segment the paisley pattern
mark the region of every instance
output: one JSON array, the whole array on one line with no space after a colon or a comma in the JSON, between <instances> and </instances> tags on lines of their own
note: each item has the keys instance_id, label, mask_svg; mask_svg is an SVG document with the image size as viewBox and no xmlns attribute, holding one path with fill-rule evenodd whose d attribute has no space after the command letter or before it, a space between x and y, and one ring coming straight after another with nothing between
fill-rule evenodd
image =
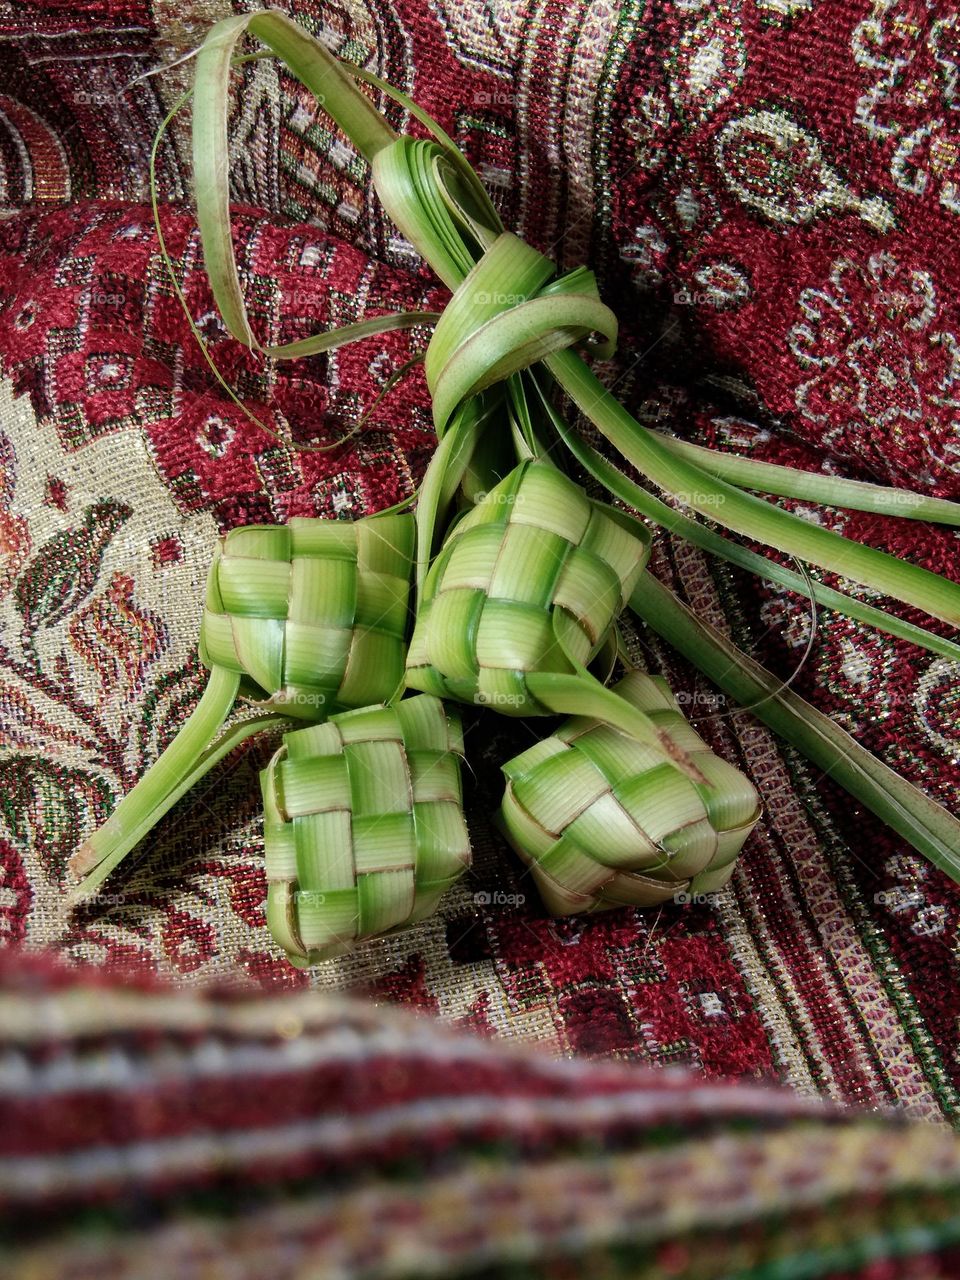
<instances>
[{"instance_id":1,"label":"paisley pattern","mask_svg":"<svg viewBox=\"0 0 960 1280\"><path fill-rule=\"evenodd\" d=\"M732 119L718 135L715 146L715 160L725 184L743 204L775 222L801 225L827 212L856 212L873 229L884 232L893 226L893 214L886 202L877 197L862 197L851 190L834 167L826 161L819 140L779 106L755 109L743 116Z\"/></svg>"},{"instance_id":2,"label":"paisley pattern","mask_svg":"<svg viewBox=\"0 0 960 1280\"><path fill-rule=\"evenodd\" d=\"M399 332L290 366L259 360L226 337L213 308L189 211L186 121L177 119L159 156L163 227L178 279L220 370L270 430L255 428L210 379L163 268L145 196L146 154L157 122L189 81L189 63L133 84L136 74L184 55L229 0L140 0L123 5L0 4L0 272L0 923L5 944L56 947L68 961L168 975L190 985L239 978L253 985L355 989L491 1034L542 1041L558 1052L689 1065L710 1076L765 1075L851 1104L895 1104L932 1120L960 1111L960 992L947 981L960 919L956 889L750 719L737 715L653 636L630 636L638 660L664 671L712 747L751 772L767 809L730 886L713 902L552 922L489 822L520 727L478 712L471 734L470 820L476 867L427 923L301 974L285 965L265 929L262 835L255 777L274 743L249 743L188 797L82 913L67 913L61 888L64 859L165 745L198 698L203 678L194 649L207 564L219 531L250 521L371 511L412 492L434 445L423 373L414 368L356 436L352 429L392 372L425 348L426 332ZM892 0L656 0L432 4L305 0L296 13L332 46L412 92L456 138L483 175L507 223L566 267L587 260L622 321L621 352L603 373L644 423L763 459L881 479L958 497L957 343L960 252L952 203L956 47L951 6ZM276 342L387 310L440 308L447 296L375 204L364 169L286 73L265 61L239 72L231 120L236 246L256 332ZM960 796L960 687L949 665L825 613L796 687L889 762L949 805ZM653 566L704 615L785 675L807 641L808 605L662 539ZM956 576L955 534L831 510L814 519ZM408 125L403 107L387 105L396 127Z\"/></svg>"},{"instance_id":3,"label":"paisley pattern","mask_svg":"<svg viewBox=\"0 0 960 1280\"><path fill-rule=\"evenodd\" d=\"M670 84L671 96L680 113L695 120L704 120L733 94L743 77L746 64L746 52L738 4L725 3L694 11L697 20L684 32L670 62Z\"/></svg>"}]
</instances>

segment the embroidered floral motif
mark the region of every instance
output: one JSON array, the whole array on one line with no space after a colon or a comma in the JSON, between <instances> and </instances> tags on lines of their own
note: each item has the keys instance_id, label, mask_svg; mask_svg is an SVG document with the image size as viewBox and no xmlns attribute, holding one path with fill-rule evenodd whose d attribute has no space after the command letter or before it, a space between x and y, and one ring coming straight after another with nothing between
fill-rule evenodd
<instances>
[{"instance_id":1,"label":"embroidered floral motif","mask_svg":"<svg viewBox=\"0 0 960 1280\"><path fill-rule=\"evenodd\" d=\"M960 102L960 12L955 4L933 4L928 0L874 0L869 16L856 27L851 38L854 61L867 77L869 86L856 103L854 119L871 140L885 147L892 181L902 190L917 197L934 191L942 207L960 215L960 142L957 119Z\"/></svg>"},{"instance_id":2,"label":"embroidered floral motif","mask_svg":"<svg viewBox=\"0 0 960 1280\"><path fill-rule=\"evenodd\" d=\"M904 267L891 252L877 252L862 263L840 257L832 265L826 286L805 289L797 300L800 317L786 335L790 352L812 374L796 386L796 405L806 419L824 428L823 444L885 474L889 439L899 429L923 430L929 442L929 474L913 478L935 484L944 470L960 475L957 434L960 429L960 351L955 334L943 326L940 293L929 271Z\"/></svg>"},{"instance_id":3,"label":"embroidered floral motif","mask_svg":"<svg viewBox=\"0 0 960 1280\"><path fill-rule=\"evenodd\" d=\"M621 249L620 255L623 260L631 265L633 283L639 288L649 288L662 282L669 254L669 245L659 229L655 225L648 224L636 227L633 240Z\"/></svg>"}]
</instances>

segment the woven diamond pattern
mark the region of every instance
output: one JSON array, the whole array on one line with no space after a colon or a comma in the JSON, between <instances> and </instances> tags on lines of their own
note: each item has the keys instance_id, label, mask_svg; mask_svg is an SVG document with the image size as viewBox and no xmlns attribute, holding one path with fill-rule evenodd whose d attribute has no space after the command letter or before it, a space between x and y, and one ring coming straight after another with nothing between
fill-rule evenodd
<instances>
[{"instance_id":1,"label":"woven diamond pattern","mask_svg":"<svg viewBox=\"0 0 960 1280\"><path fill-rule=\"evenodd\" d=\"M690 725L664 679L633 671L615 687L618 693L645 713L693 763L703 779L696 783L679 770L664 750L634 741L612 728L584 718L572 718L558 732L519 755L503 768L508 780L499 817L508 839L531 871L547 908L559 915L625 905L643 906L715 892L728 881L743 843L761 814L756 789L736 768L716 755Z\"/></svg>"},{"instance_id":2,"label":"woven diamond pattern","mask_svg":"<svg viewBox=\"0 0 960 1280\"><path fill-rule=\"evenodd\" d=\"M517 467L452 528L428 575L407 659L407 684L435 695L491 705L510 715L545 714L525 683L526 672L570 672L574 662L585 665L597 653L645 566L650 546L641 526L590 500L579 486L547 463L530 461Z\"/></svg>"},{"instance_id":3,"label":"woven diamond pattern","mask_svg":"<svg viewBox=\"0 0 960 1280\"><path fill-rule=\"evenodd\" d=\"M282 706L284 713L317 721L339 708L359 707L393 697L403 677L414 524L410 514L392 514L349 522L293 517L286 526L250 526L232 530L222 540L209 574L199 653L206 666L218 665L245 675L253 687L243 691Z\"/></svg>"},{"instance_id":4,"label":"woven diamond pattern","mask_svg":"<svg viewBox=\"0 0 960 1280\"><path fill-rule=\"evenodd\" d=\"M328 722L288 733L280 750L260 776L264 800L268 923L275 938L295 963L307 965L351 949L358 940L412 924L432 914L442 894L470 864L470 845L462 811L460 761L463 750L461 723L436 698L420 695L387 707L371 707L334 715Z\"/></svg>"}]
</instances>

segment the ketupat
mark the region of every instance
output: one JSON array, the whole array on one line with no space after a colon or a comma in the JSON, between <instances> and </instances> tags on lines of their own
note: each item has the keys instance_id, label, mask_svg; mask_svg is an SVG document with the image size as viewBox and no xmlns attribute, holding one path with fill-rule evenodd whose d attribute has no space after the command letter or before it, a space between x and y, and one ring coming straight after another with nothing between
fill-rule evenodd
<instances>
[{"instance_id":1,"label":"ketupat","mask_svg":"<svg viewBox=\"0 0 960 1280\"><path fill-rule=\"evenodd\" d=\"M554 709L538 699L536 673L573 673L590 662L607 639L648 559L650 544L646 528L615 510L591 501L580 487L548 463L532 461L519 464L452 527L427 576L407 657L407 685L433 694L490 706L511 715L543 715Z\"/></svg>"},{"instance_id":2,"label":"ketupat","mask_svg":"<svg viewBox=\"0 0 960 1280\"><path fill-rule=\"evenodd\" d=\"M629 905L646 906L718 891L728 881L741 848L760 816L760 802L753 784L732 765L716 755L690 725L664 679L633 670L614 687L619 695L652 719L668 735L674 754L632 739L594 720L579 716L502 766L508 782L498 819L506 837L529 869L547 908L557 915ZM697 780L677 767L683 755L695 767Z\"/></svg>"},{"instance_id":3,"label":"ketupat","mask_svg":"<svg viewBox=\"0 0 960 1280\"><path fill-rule=\"evenodd\" d=\"M840 503L909 518L931 517L960 525L960 505L938 502L934 511L914 494L770 466L727 454L720 463L642 426L615 398L574 349L579 344L604 357L612 351L617 319L600 300L592 273L581 266L559 276L553 263L507 231L474 169L443 129L416 102L370 71L346 63L281 12L259 11L222 20L210 30L197 57L193 133L197 213L213 292L230 334L250 346L257 346L246 315L230 229L228 110L232 66L246 58L236 48L247 34L266 46L305 84L371 169L376 193L400 231L454 293L425 357L439 443L435 461L462 474L480 437L466 410L477 394L499 382L509 388L513 421L506 435L521 459L554 447L549 424L532 422L532 406L543 390L562 391L617 451L662 491L712 521L764 545L828 569L956 625L960 622L960 584L801 518L747 491L799 495L818 503ZM901 778L895 805L889 804L889 784L866 764L858 770L857 796L919 849L960 881L960 822ZM399 136L356 82L360 81L399 103L432 134L434 141ZM801 700L780 731L806 751L810 735L792 729L812 712ZM706 660L707 642L701 638L686 648L695 662ZM832 591L829 607L851 612L846 592ZM427 530L442 503L430 499L422 523ZM418 557L418 581L431 548L423 538ZM448 488L438 476L430 492L445 498ZM324 335L324 342L350 339L344 330ZM613 494L630 501L621 485L605 481ZM884 610L876 610L870 621L883 627ZM848 734L841 751L856 751ZM726 655L742 667L746 655Z\"/></svg>"},{"instance_id":4,"label":"ketupat","mask_svg":"<svg viewBox=\"0 0 960 1280\"><path fill-rule=\"evenodd\" d=\"M289 733L261 777L265 816L264 834L268 888L267 918L272 934L296 966L310 964L351 950L359 939L409 926L432 913L442 895L470 865L470 843L463 815L459 758L464 754L460 719L435 698L423 694L389 706L367 708L332 716L326 723Z\"/></svg>"},{"instance_id":5,"label":"ketupat","mask_svg":"<svg viewBox=\"0 0 960 1280\"><path fill-rule=\"evenodd\" d=\"M317 721L338 710L361 707L393 697L403 682L414 537L413 517L402 512L352 521L295 518L281 526L248 526L230 531L221 541L210 571L200 639L200 656L206 667L225 667L243 676L240 691L292 716Z\"/></svg>"}]
</instances>

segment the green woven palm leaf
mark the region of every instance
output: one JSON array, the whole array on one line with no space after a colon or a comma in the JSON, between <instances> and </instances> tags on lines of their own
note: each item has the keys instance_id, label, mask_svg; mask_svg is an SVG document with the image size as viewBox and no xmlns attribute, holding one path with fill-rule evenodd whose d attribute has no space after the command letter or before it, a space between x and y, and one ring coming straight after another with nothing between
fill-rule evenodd
<instances>
[{"instance_id":1,"label":"green woven palm leaf","mask_svg":"<svg viewBox=\"0 0 960 1280\"><path fill-rule=\"evenodd\" d=\"M761 814L754 785L733 766L716 755L689 724L664 679L633 671L616 686L615 692L651 718L672 745L675 758L656 745L637 742L605 724L576 716L557 732L516 757L503 768L508 781L499 817L508 840L530 869L547 909L558 915L629 905L649 906L682 896L716 892L728 881L742 845ZM699 781L677 766L681 760L693 766Z\"/></svg>"},{"instance_id":2,"label":"green woven palm leaf","mask_svg":"<svg viewBox=\"0 0 960 1280\"><path fill-rule=\"evenodd\" d=\"M565 520L561 501L546 522L480 506L457 527L429 575L434 530L458 493L469 497L495 457L546 458L559 442L621 502L704 548L766 577L806 590L805 579L689 518L629 479L568 427L553 403L560 391L644 480L701 518L759 545L827 570L956 625L960 620L960 584L819 525L756 495L775 494L960 526L960 505L901 491L780 467L670 439L635 420L583 359L612 355L619 325L585 266L558 274L557 264L506 229L476 172L447 133L410 97L370 71L342 61L283 13L257 10L226 18L210 29L197 56L193 119L194 186L205 261L215 298L229 332L243 344L288 358L425 320L437 320L424 360L439 443L418 500L417 596L423 607L410 653L409 684L430 693L490 703L507 712L589 716L671 756L649 716L593 679L584 664L602 642L607 605L603 574L585 569L584 549L619 578L616 553L598 549L576 521L587 500L580 491ZM452 293L443 315L406 313L340 327L278 348L263 348L250 327L231 230L229 109L231 69L263 54L240 52L246 36L271 51L316 99L371 169L372 185L393 222ZM830 724L816 723L812 709L780 700L778 690L764 697L765 713L786 737L845 784L935 864L960 876L960 824L900 779L888 779ZM818 601L955 660L960 651L953 640L813 581L809 591ZM699 633L673 611L668 622L695 662L723 683L731 670L715 639ZM368 85L401 106L431 137L400 136L371 102ZM151 185L157 234L174 290L187 307L162 240L154 177L160 137L189 93L168 112L151 152ZM676 766L694 783L701 777L675 755ZM639 577L640 600L657 596ZM241 398L220 378L224 391L243 409ZM233 671L215 667L210 684Z\"/></svg>"},{"instance_id":3,"label":"green woven palm leaf","mask_svg":"<svg viewBox=\"0 0 960 1280\"><path fill-rule=\"evenodd\" d=\"M599 651L646 563L650 544L643 527L612 508L591 501L578 485L546 462L526 461L515 468L451 529L427 576L407 659L407 685L435 695L490 705L509 715L545 714L558 708L545 705L534 689L534 673L573 673L586 666Z\"/></svg>"},{"instance_id":4,"label":"green woven palm leaf","mask_svg":"<svg viewBox=\"0 0 960 1280\"><path fill-rule=\"evenodd\" d=\"M203 697L176 737L122 801L107 821L80 846L71 860L71 872L82 881L73 894L78 901L92 893L181 796L243 738L284 715L319 722L339 708L359 707L393 698L403 681L415 524L410 514L389 514L348 522L295 517L285 526L247 526L230 531L220 542L209 575L198 651L211 674ZM259 703L263 714L215 738L240 694Z\"/></svg>"},{"instance_id":5,"label":"green woven palm leaf","mask_svg":"<svg viewBox=\"0 0 960 1280\"><path fill-rule=\"evenodd\" d=\"M440 898L470 864L470 844L463 815L460 770L463 743L460 722L436 697L418 696L389 705L338 713L325 723L289 733L261 777L265 814L264 832L268 886L267 921L273 935L293 963L303 966L346 952L360 940L411 925L432 914Z\"/></svg>"},{"instance_id":6,"label":"green woven palm leaf","mask_svg":"<svg viewBox=\"0 0 960 1280\"><path fill-rule=\"evenodd\" d=\"M200 639L200 657L207 667L223 667L244 677L240 692L266 700L289 715L318 721L337 709L360 707L392 698L403 680L414 523L410 514L390 514L351 522L294 517L285 526L251 526L232 530L222 540L210 571Z\"/></svg>"}]
</instances>

